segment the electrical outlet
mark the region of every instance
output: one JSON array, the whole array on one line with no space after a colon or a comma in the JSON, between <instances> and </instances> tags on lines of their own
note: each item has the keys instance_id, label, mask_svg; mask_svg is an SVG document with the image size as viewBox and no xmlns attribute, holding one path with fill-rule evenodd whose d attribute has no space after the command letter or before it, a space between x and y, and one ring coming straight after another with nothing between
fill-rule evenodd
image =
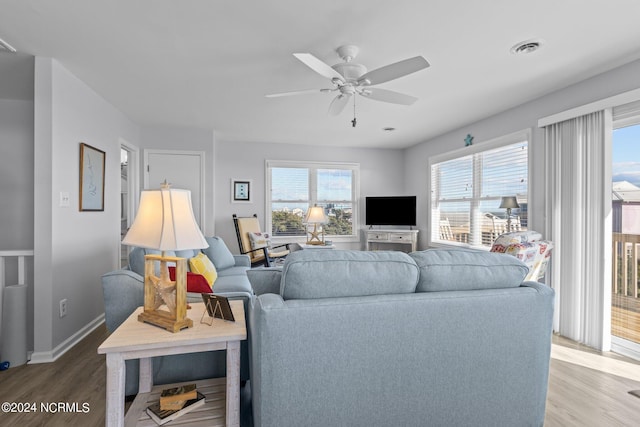
<instances>
[{"instance_id":1,"label":"electrical outlet","mask_svg":"<svg viewBox=\"0 0 640 427\"><path fill-rule=\"evenodd\" d=\"M61 318L67 315L67 299L61 299L59 303L59 314L60 318Z\"/></svg>"}]
</instances>

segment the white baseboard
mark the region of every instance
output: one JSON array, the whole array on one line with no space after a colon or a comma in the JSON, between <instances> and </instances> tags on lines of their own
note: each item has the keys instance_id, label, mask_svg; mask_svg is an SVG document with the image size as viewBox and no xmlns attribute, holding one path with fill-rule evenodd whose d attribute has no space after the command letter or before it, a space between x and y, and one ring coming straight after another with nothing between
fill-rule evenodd
<instances>
[{"instance_id":1,"label":"white baseboard","mask_svg":"<svg viewBox=\"0 0 640 427\"><path fill-rule=\"evenodd\" d=\"M97 328L105 321L104 313L95 319L50 351L42 352L33 352L30 357L28 364L50 363L55 361Z\"/></svg>"},{"instance_id":2,"label":"white baseboard","mask_svg":"<svg viewBox=\"0 0 640 427\"><path fill-rule=\"evenodd\" d=\"M640 344L630 341L615 336L611 336L612 340L611 351L618 353L625 356L636 360L640 360Z\"/></svg>"}]
</instances>

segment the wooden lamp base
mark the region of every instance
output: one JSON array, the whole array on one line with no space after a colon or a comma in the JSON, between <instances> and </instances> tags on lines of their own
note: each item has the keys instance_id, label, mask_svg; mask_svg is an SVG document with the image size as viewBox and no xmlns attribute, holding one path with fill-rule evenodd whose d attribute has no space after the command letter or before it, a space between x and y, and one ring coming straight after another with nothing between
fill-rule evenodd
<instances>
[{"instance_id":1,"label":"wooden lamp base","mask_svg":"<svg viewBox=\"0 0 640 427\"><path fill-rule=\"evenodd\" d=\"M177 257L169 257L162 255L145 255L145 264L144 310L138 317L139 321L155 325L174 333L193 326L193 321L186 317L186 259ZM176 281L170 281L167 262L174 262L176 266ZM155 268L156 262L160 262L160 277L155 275ZM164 304L168 310L160 309Z\"/></svg>"},{"instance_id":2,"label":"wooden lamp base","mask_svg":"<svg viewBox=\"0 0 640 427\"><path fill-rule=\"evenodd\" d=\"M308 245L323 245L325 244L324 239L324 229L321 225L321 227L319 231L316 224L315 223L312 231L308 230L307 231L308 239L306 243Z\"/></svg>"}]
</instances>

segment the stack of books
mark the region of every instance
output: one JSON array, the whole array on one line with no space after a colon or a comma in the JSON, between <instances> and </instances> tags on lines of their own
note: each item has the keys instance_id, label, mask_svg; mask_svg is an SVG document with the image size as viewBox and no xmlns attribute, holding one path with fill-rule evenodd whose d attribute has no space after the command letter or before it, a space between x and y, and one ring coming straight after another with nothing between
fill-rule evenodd
<instances>
[{"instance_id":1,"label":"stack of books","mask_svg":"<svg viewBox=\"0 0 640 427\"><path fill-rule=\"evenodd\" d=\"M146 411L150 418L154 420L158 425L162 425L171 421L205 404L205 396L196 390L196 384L187 385L166 389L161 392L160 400L147 407Z\"/></svg>"}]
</instances>

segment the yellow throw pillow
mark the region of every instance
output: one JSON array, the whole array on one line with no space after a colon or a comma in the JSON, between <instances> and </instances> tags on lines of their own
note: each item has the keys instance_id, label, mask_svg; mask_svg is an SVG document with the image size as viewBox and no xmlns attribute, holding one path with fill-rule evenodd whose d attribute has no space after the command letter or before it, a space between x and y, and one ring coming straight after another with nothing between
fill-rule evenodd
<instances>
[{"instance_id":1,"label":"yellow throw pillow","mask_svg":"<svg viewBox=\"0 0 640 427\"><path fill-rule=\"evenodd\" d=\"M191 272L204 276L212 290L214 283L218 276L215 267L209 258L202 252L195 257L189 259L189 261Z\"/></svg>"}]
</instances>

